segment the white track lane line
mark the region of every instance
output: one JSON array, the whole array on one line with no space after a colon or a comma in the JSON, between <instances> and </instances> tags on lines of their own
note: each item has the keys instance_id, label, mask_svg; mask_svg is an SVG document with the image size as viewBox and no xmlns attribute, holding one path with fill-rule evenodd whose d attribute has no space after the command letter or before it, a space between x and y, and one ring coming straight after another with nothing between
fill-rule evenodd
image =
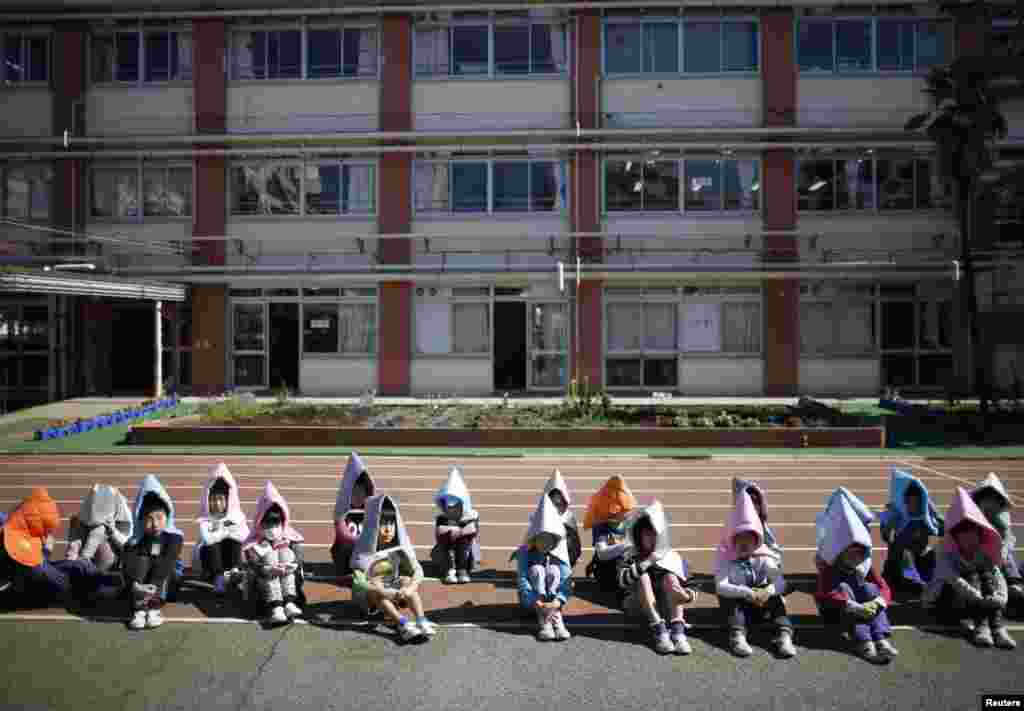
<instances>
[{"instance_id":1,"label":"white track lane line","mask_svg":"<svg viewBox=\"0 0 1024 711\"><path fill-rule=\"evenodd\" d=\"M0 472L0 480L4 477L20 477L37 479L54 478L130 479L135 480L141 476L136 473L104 473L98 472L76 473L50 472ZM657 481L705 481L711 478L727 478L730 474L722 477L696 476L672 476L637 474L631 474L629 478ZM372 474L373 480L386 479L436 481L445 482L447 475L412 475L384 473ZM487 481L522 481L529 478L539 481L547 478L542 475L477 475L472 478L472 482ZM293 475L283 474L276 478L280 480L303 479L327 479L338 481L338 476L329 474L319 475ZM887 479L888 474L879 473L871 475L844 475L841 480L875 481ZM806 481L812 475L796 476L768 476L758 475L753 478L773 481ZM165 479L183 479L194 480L198 486L204 484L208 477L175 474L161 473ZM563 473L563 478L569 481L586 481L601 482L606 481L608 477L596 476L576 476ZM256 475L233 475L235 479L254 479L263 478ZM928 479L941 477L921 475ZM0 485L1 489L10 485Z\"/></svg>"},{"instance_id":2,"label":"white track lane line","mask_svg":"<svg viewBox=\"0 0 1024 711\"><path fill-rule=\"evenodd\" d=\"M904 464L913 468L925 471L965 485L969 493L984 477L980 477L979 480L974 482L951 475L921 464L916 464L905 462ZM1011 500L1011 505L1015 505L1014 495L1008 493Z\"/></svg>"}]
</instances>

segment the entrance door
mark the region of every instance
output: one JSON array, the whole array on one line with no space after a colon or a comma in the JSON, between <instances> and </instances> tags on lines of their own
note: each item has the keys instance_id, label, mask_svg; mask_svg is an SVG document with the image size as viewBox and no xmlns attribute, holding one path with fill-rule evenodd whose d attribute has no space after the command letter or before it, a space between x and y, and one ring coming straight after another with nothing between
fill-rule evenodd
<instances>
[{"instance_id":1,"label":"entrance door","mask_svg":"<svg viewBox=\"0 0 1024 711\"><path fill-rule=\"evenodd\" d=\"M152 303L142 305L126 304L115 306L109 364L110 388L113 394L136 394L143 393L151 389L154 383L155 357L155 315Z\"/></svg>"},{"instance_id":2,"label":"entrance door","mask_svg":"<svg viewBox=\"0 0 1024 711\"><path fill-rule=\"evenodd\" d=\"M530 389L562 389L567 385L569 332L568 305L564 303L530 303L531 314L529 351L530 355Z\"/></svg>"},{"instance_id":3,"label":"entrance door","mask_svg":"<svg viewBox=\"0 0 1024 711\"><path fill-rule=\"evenodd\" d=\"M280 388L283 383L290 391L297 391L299 384L299 305L295 303L270 303L269 308L270 337L269 342L269 388L274 389Z\"/></svg>"},{"instance_id":4,"label":"entrance door","mask_svg":"<svg viewBox=\"0 0 1024 711\"><path fill-rule=\"evenodd\" d=\"M496 391L517 391L526 389L527 381L526 302L503 302L499 301L494 303L494 386Z\"/></svg>"}]
</instances>

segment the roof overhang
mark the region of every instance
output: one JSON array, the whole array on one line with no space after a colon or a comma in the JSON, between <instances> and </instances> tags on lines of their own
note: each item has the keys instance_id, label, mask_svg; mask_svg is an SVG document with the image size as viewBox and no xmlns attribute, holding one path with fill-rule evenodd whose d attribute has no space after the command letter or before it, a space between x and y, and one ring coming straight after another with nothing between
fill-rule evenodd
<instances>
[{"instance_id":1,"label":"roof overhang","mask_svg":"<svg viewBox=\"0 0 1024 711\"><path fill-rule=\"evenodd\" d=\"M67 275L50 273L16 272L0 272L0 293L20 293L66 295L182 302L186 300L187 286L179 284L163 283L103 276Z\"/></svg>"}]
</instances>

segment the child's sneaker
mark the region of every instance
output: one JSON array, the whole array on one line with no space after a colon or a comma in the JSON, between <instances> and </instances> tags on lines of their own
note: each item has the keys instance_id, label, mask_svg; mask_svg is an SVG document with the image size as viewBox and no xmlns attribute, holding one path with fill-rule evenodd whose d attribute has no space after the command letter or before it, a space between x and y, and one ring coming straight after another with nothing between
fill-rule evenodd
<instances>
[{"instance_id":1,"label":"child's sneaker","mask_svg":"<svg viewBox=\"0 0 1024 711\"><path fill-rule=\"evenodd\" d=\"M287 623L288 619L283 606L275 606L268 617L268 621L272 624L282 624Z\"/></svg>"},{"instance_id":2,"label":"child's sneaker","mask_svg":"<svg viewBox=\"0 0 1024 711\"><path fill-rule=\"evenodd\" d=\"M155 628L161 626L164 622L160 609L151 609L147 611L146 618L146 628Z\"/></svg>"},{"instance_id":3,"label":"child's sneaker","mask_svg":"<svg viewBox=\"0 0 1024 711\"><path fill-rule=\"evenodd\" d=\"M13 583L11 580L4 579L0 579L0 594L12 587Z\"/></svg>"},{"instance_id":4,"label":"child's sneaker","mask_svg":"<svg viewBox=\"0 0 1024 711\"><path fill-rule=\"evenodd\" d=\"M457 577L455 569L449 569L444 579L445 584L453 584L457 583Z\"/></svg>"},{"instance_id":5,"label":"child's sneaker","mask_svg":"<svg viewBox=\"0 0 1024 711\"><path fill-rule=\"evenodd\" d=\"M220 573L222 574L217 575L214 581L214 588L215 592L219 595L223 595L226 590L227 581L225 573Z\"/></svg>"},{"instance_id":6,"label":"child's sneaker","mask_svg":"<svg viewBox=\"0 0 1024 711\"><path fill-rule=\"evenodd\" d=\"M565 626L561 611L553 616L553 630L555 638L560 641L564 641L570 639L571 635Z\"/></svg>"},{"instance_id":7,"label":"child's sneaker","mask_svg":"<svg viewBox=\"0 0 1024 711\"><path fill-rule=\"evenodd\" d=\"M1001 649L1010 650L1016 648L1016 642L1009 634L1008 629L1004 626L996 627L992 632L995 646Z\"/></svg>"},{"instance_id":8,"label":"child's sneaker","mask_svg":"<svg viewBox=\"0 0 1024 711\"><path fill-rule=\"evenodd\" d=\"M692 653L692 648L689 643L687 637L684 624L678 621L672 623L670 633L670 639L674 647L674 653L681 655L687 655Z\"/></svg>"},{"instance_id":9,"label":"child's sneaker","mask_svg":"<svg viewBox=\"0 0 1024 711\"><path fill-rule=\"evenodd\" d=\"M655 651L661 654L667 654L672 653L675 649L675 645L670 638L668 630L663 621L651 625L651 630L653 638L653 644Z\"/></svg>"},{"instance_id":10,"label":"child's sneaker","mask_svg":"<svg viewBox=\"0 0 1024 711\"><path fill-rule=\"evenodd\" d=\"M284 605L284 612L288 618L292 618L297 617L302 615L302 610L293 602L290 601Z\"/></svg>"},{"instance_id":11,"label":"child's sneaker","mask_svg":"<svg viewBox=\"0 0 1024 711\"><path fill-rule=\"evenodd\" d=\"M1019 602L1024 600L1024 585L1017 583L1009 586L1008 591L1009 600L1013 602Z\"/></svg>"},{"instance_id":12,"label":"child's sneaker","mask_svg":"<svg viewBox=\"0 0 1024 711\"><path fill-rule=\"evenodd\" d=\"M469 573L467 570L459 570L457 574L457 579L458 583L463 584L470 583L471 581Z\"/></svg>"},{"instance_id":13,"label":"child's sneaker","mask_svg":"<svg viewBox=\"0 0 1024 711\"><path fill-rule=\"evenodd\" d=\"M969 618L962 618L959 622L959 627L963 634L968 637L972 637L975 631L976 625L973 619Z\"/></svg>"},{"instance_id":14,"label":"child's sneaker","mask_svg":"<svg viewBox=\"0 0 1024 711\"><path fill-rule=\"evenodd\" d=\"M437 626L424 617L424 618L417 620L417 625L424 635L431 637L437 633Z\"/></svg>"},{"instance_id":15,"label":"child's sneaker","mask_svg":"<svg viewBox=\"0 0 1024 711\"><path fill-rule=\"evenodd\" d=\"M128 624L129 628L135 630L140 630L145 628L147 623L147 617L146 610L137 610Z\"/></svg>"},{"instance_id":16,"label":"child's sneaker","mask_svg":"<svg viewBox=\"0 0 1024 711\"><path fill-rule=\"evenodd\" d=\"M424 637L425 636L421 629L412 622L406 621L405 623L400 625L398 629L399 636L403 642L407 642Z\"/></svg>"},{"instance_id":17,"label":"child's sneaker","mask_svg":"<svg viewBox=\"0 0 1024 711\"><path fill-rule=\"evenodd\" d=\"M879 653L891 657L898 656L899 652L892 644L890 640L884 637L876 642L876 648Z\"/></svg>"},{"instance_id":18,"label":"child's sneaker","mask_svg":"<svg viewBox=\"0 0 1024 711\"><path fill-rule=\"evenodd\" d=\"M875 643L871 640L867 640L859 643L856 650L858 655L862 658L871 663L878 664L883 664L888 662L889 658L878 654Z\"/></svg>"},{"instance_id":19,"label":"child's sneaker","mask_svg":"<svg viewBox=\"0 0 1024 711\"><path fill-rule=\"evenodd\" d=\"M747 641L745 631L740 629L734 629L731 634L730 644L732 652L739 657L749 657L753 651Z\"/></svg>"},{"instance_id":20,"label":"child's sneaker","mask_svg":"<svg viewBox=\"0 0 1024 711\"><path fill-rule=\"evenodd\" d=\"M983 622L978 625L974 633L973 641L976 646L984 648L992 647L994 642L991 630L988 622Z\"/></svg>"},{"instance_id":21,"label":"child's sneaker","mask_svg":"<svg viewBox=\"0 0 1024 711\"><path fill-rule=\"evenodd\" d=\"M782 629L776 639L776 645L779 656L788 659L796 656L796 649L793 640L793 632L789 629Z\"/></svg>"},{"instance_id":22,"label":"child's sneaker","mask_svg":"<svg viewBox=\"0 0 1024 711\"><path fill-rule=\"evenodd\" d=\"M541 623L537 635L538 640L543 641L551 641L555 639L555 634L552 621L548 618L541 621Z\"/></svg>"}]
</instances>

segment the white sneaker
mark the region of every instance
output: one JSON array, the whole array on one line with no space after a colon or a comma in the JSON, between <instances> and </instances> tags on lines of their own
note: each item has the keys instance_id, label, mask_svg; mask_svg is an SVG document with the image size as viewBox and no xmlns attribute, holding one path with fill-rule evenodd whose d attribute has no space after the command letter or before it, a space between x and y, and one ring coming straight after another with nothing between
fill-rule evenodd
<instances>
[{"instance_id":1,"label":"white sneaker","mask_svg":"<svg viewBox=\"0 0 1024 711\"><path fill-rule=\"evenodd\" d=\"M437 633L437 626L424 617L423 619L417 621L417 625L424 635L431 637Z\"/></svg>"},{"instance_id":2,"label":"white sneaker","mask_svg":"<svg viewBox=\"0 0 1024 711\"><path fill-rule=\"evenodd\" d=\"M128 624L129 628L135 630L140 630L145 628L147 623L147 615L145 610L137 610Z\"/></svg>"},{"instance_id":3,"label":"white sneaker","mask_svg":"<svg viewBox=\"0 0 1024 711\"><path fill-rule=\"evenodd\" d=\"M790 630L781 631L776 639L777 649L779 656L786 659L790 659L796 656L796 649L793 640L793 636Z\"/></svg>"},{"instance_id":4,"label":"white sneaker","mask_svg":"<svg viewBox=\"0 0 1024 711\"><path fill-rule=\"evenodd\" d=\"M553 630L555 638L560 641L564 641L570 639L571 635L566 627L561 613L559 613L554 616L553 623Z\"/></svg>"},{"instance_id":5,"label":"white sneaker","mask_svg":"<svg viewBox=\"0 0 1024 711\"><path fill-rule=\"evenodd\" d=\"M424 634L420 627L413 623L408 621L399 627L398 632L400 637L403 642L406 642L423 637Z\"/></svg>"},{"instance_id":6,"label":"white sneaker","mask_svg":"<svg viewBox=\"0 0 1024 711\"><path fill-rule=\"evenodd\" d=\"M281 606L275 606L268 617L268 621L272 624L282 624L288 621L284 608Z\"/></svg>"},{"instance_id":7,"label":"white sneaker","mask_svg":"<svg viewBox=\"0 0 1024 711\"><path fill-rule=\"evenodd\" d=\"M146 626L149 628L157 628L165 622L159 609L152 609L147 611L146 618Z\"/></svg>"},{"instance_id":8,"label":"white sneaker","mask_svg":"<svg viewBox=\"0 0 1024 711\"><path fill-rule=\"evenodd\" d=\"M997 648L1009 650L1016 648L1016 642L1010 635L1005 626L1000 626L993 631L994 644Z\"/></svg>"},{"instance_id":9,"label":"white sneaker","mask_svg":"<svg viewBox=\"0 0 1024 711\"><path fill-rule=\"evenodd\" d=\"M445 576L444 581L447 584L454 584L458 582L458 581L455 569L450 569Z\"/></svg>"},{"instance_id":10,"label":"white sneaker","mask_svg":"<svg viewBox=\"0 0 1024 711\"><path fill-rule=\"evenodd\" d=\"M731 650L736 656L745 658L751 656L753 650L747 641L745 631L741 630L732 630L730 641Z\"/></svg>"},{"instance_id":11,"label":"white sneaker","mask_svg":"<svg viewBox=\"0 0 1024 711\"><path fill-rule=\"evenodd\" d=\"M538 641L551 641L555 639L555 634L551 620L546 620L541 624L537 634Z\"/></svg>"},{"instance_id":12,"label":"white sneaker","mask_svg":"<svg viewBox=\"0 0 1024 711\"><path fill-rule=\"evenodd\" d=\"M0 580L0 594L13 586L13 582L9 580Z\"/></svg>"},{"instance_id":13,"label":"white sneaker","mask_svg":"<svg viewBox=\"0 0 1024 711\"><path fill-rule=\"evenodd\" d=\"M464 570L460 570L457 575L457 579L458 583L463 584L470 583L471 579L468 571Z\"/></svg>"},{"instance_id":14,"label":"white sneaker","mask_svg":"<svg viewBox=\"0 0 1024 711\"><path fill-rule=\"evenodd\" d=\"M218 575L215 579L214 584L214 588L215 592L219 595L223 595L225 593L227 581L224 573Z\"/></svg>"},{"instance_id":15,"label":"white sneaker","mask_svg":"<svg viewBox=\"0 0 1024 711\"><path fill-rule=\"evenodd\" d=\"M876 642L876 648L878 652L893 657L897 656L899 652L888 639L884 638Z\"/></svg>"},{"instance_id":16,"label":"white sneaker","mask_svg":"<svg viewBox=\"0 0 1024 711\"><path fill-rule=\"evenodd\" d=\"M302 615L302 610L293 602L288 602L284 607L284 612L288 618L292 618L297 617Z\"/></svg>"}]
</instances>

